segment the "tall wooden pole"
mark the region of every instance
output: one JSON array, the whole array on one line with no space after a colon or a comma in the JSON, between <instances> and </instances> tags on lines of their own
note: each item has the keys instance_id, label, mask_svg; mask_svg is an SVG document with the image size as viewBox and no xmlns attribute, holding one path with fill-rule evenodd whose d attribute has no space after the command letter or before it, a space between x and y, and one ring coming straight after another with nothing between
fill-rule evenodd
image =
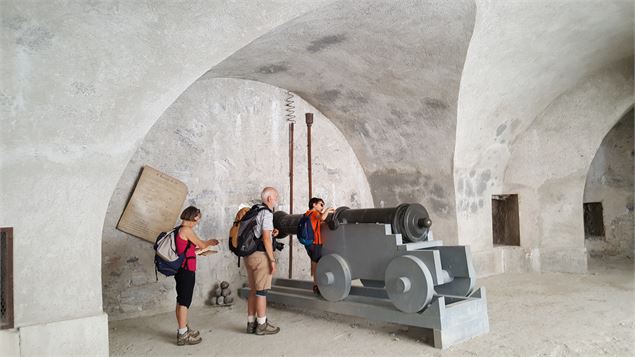
<instances>
[{"instance_id":1,"label":"tall wooden pole","mask_svg":"<svg viewBox=\"0 0 635 357\"><path fill-rule=\"evenodd\" d=\"M290 214L293 214L293 207L294 175L294 157L293 153L294 149L294 122L290 120L289 125L289 165L290 205ZM293 265L293 236L289 234L289 262L288 275L289 279L292 279Z\"/></svg>"},{"instance_id":2,"label":"tall wooden pole","mask_svg":"<svg viewBox=\"0 0 635 357\"><path fill-rule=\"evenodd\" d=\"M313 122L313 113L306 113L305 115L307 127L307 147L308 169L308 187L309 199L313 197L312 194L312 168L311 145L311 129Z\"/></svg>"}]
</instances>

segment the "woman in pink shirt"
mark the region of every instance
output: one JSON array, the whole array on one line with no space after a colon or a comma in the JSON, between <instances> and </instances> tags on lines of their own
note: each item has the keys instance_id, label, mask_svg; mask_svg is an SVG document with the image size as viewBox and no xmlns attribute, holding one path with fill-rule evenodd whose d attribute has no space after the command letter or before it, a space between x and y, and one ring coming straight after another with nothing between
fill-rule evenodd
<instances>
[{"instance_id":1,"label":"woman in pink shirt","mask_svg":"<svg viewBox=\"0 0 635 357\"><path fill-rule=\"evenodd\" d=\"M199 344L202 340L199 331L190 329L187 324L187 320L188 310L192 300L193 291L195 283L196 259L196 248L205 248L219 244L218 240L214 239L203 241L196 234L193 229L199 222L201 218L201 213L199 209L191 205L183 211L180 217L182 220L182 224L179 228L176 237L176 249L178 254L186 253L186 257L180 269L175 275L177 296L176 313L176 317L179 328L177 334L177 346Z\"/></svg>"}]
</instances>

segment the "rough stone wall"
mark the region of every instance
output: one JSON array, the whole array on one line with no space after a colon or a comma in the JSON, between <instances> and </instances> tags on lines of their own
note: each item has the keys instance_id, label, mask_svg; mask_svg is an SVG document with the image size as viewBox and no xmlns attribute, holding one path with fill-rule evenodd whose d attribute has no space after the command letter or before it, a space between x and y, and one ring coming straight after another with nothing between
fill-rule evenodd
<instances>
[{"instance_id":1,"label":"rough stone wall","mask_svg":"<svg viewBox=\"0 0 635 357\"><path fill-rule=\"evenodd\" d=\"M220 239L219 254L198 258L197 282L193 304L200 305L204 303L213 284L226 279L236 288L246 281L243 268L237 269L237 258L228 250L226 236L239 205L259 199L260 190L267 185L277 186L281 195L281 210L289 211L288 161L288 125L284 118L286 91L263 83L232 79L201 79L193 84L162 116L146 136L124 172L112 197L104 224L103 239L103 268L102 272L104 308L111 319L172 310L175 302L174 279L161 276L155 281L152 244L117 230L116 226L142 166L149 165L181 180L188 186L189 192L184 206L195 205L202 210L203 218L196 232L204 239L215 238ZM367 180L357 159L342 134L321 114L296 95L294 212L304 212L307 208L308 196L306 156L306 126L303 113L313 112L315 122L312 128L313 166L313 194L324 198L327 206L372 207L373 202ZM294 278L309 279L310 264L303 247L296 241L294 245ZM288 245L280 256L278 276L288 277ZM280 241L288 244L288 238Z\"/></svg>"},{"instance_id":2,"label":"rough stone wall","mask_svg":"<svg viewBox=\"0 0 635 357\"><path fill-rule=\"evenodd\" d=\"M591 237L585 241L587 251L592 255L611 255L633 257L635 248L634 225L634 181L633 177L634 167L634 144L633 139L634 123L634 113L632 108L611 130L604 139L593 160L587 176L584 194L584 203L591 202L601 202L603 206L603 216L605 228L605 236L601 239Z\"/></svg>"},{"instance_id":3,"label":"rough stone wall","mask_svg":"<svg viewBox=\"0 0 635 357\"><path fill-rule=\"evenodd\" d=\"M603 124L598 118L617 120L632 101L632 84L627 83L629 65L632 73L633 33L632 2L617 0L597 2L555 1L477 1L477 18L463 72L458 103L456 146L454 156L454 179L456 183L456 204L459 244L471 244L479 274L499 273L515 265L539 270L543 268L567 271L585 271L587 254L577 233L582 227L580 211L583 184L590 158L566 160L562 153L573 154L566 146L568 139L576 140L575 147L594 153L602 138L590 132L593 125L581 125L581 120ZM523 259L504 261L506 255L492 244L492 194L519 194L521 242ZM574 100L571 94L582 86L605 88L612 94L590 91ZM621 73L609 78L589 79L598 73L612 68ZM579 187L573 191L568 189L574 180ZM561 101L566 94L571 97L566 105ZM586 114L576 108L586 108ZM542 241L550 247L540 246Z\"/></svg>"}]
</instances>

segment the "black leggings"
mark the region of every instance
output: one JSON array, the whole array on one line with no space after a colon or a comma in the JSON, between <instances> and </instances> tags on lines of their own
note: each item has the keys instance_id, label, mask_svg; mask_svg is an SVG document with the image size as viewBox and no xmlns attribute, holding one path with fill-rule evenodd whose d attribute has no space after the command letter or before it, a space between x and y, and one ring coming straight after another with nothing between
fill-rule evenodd
<instances>
[{"instance_id":1,"label":"black leggings","mask_svg":"<svg viewBox=\"0 0 635 357\"><path fill-rule=\"evenodd\" d=\"M181 268L175 275L176 285L177 299L177 303L182 306L189 308L191 304L193 294L193 290L195 285L195 272L194 272Z\"/></svg>"}]
</instances>

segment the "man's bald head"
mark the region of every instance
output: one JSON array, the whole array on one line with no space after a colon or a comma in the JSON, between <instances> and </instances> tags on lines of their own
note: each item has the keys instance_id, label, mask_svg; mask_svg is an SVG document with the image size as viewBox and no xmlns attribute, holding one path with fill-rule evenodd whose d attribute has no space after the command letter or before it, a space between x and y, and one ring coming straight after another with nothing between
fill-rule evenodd
<instances>
[{"instance_id":1,"label":"man's bald head","mask_svg":"<svg viewBox=\"0 0 635 357\"><path fill-rule=\"evenodd\" d=\"M262 190L261 194L261 198L262 202L268 206L269 208L273 208L277 206L278 200L278 192L275 188L271 187L266 187Z\"/></svg>"}]
</instances>

